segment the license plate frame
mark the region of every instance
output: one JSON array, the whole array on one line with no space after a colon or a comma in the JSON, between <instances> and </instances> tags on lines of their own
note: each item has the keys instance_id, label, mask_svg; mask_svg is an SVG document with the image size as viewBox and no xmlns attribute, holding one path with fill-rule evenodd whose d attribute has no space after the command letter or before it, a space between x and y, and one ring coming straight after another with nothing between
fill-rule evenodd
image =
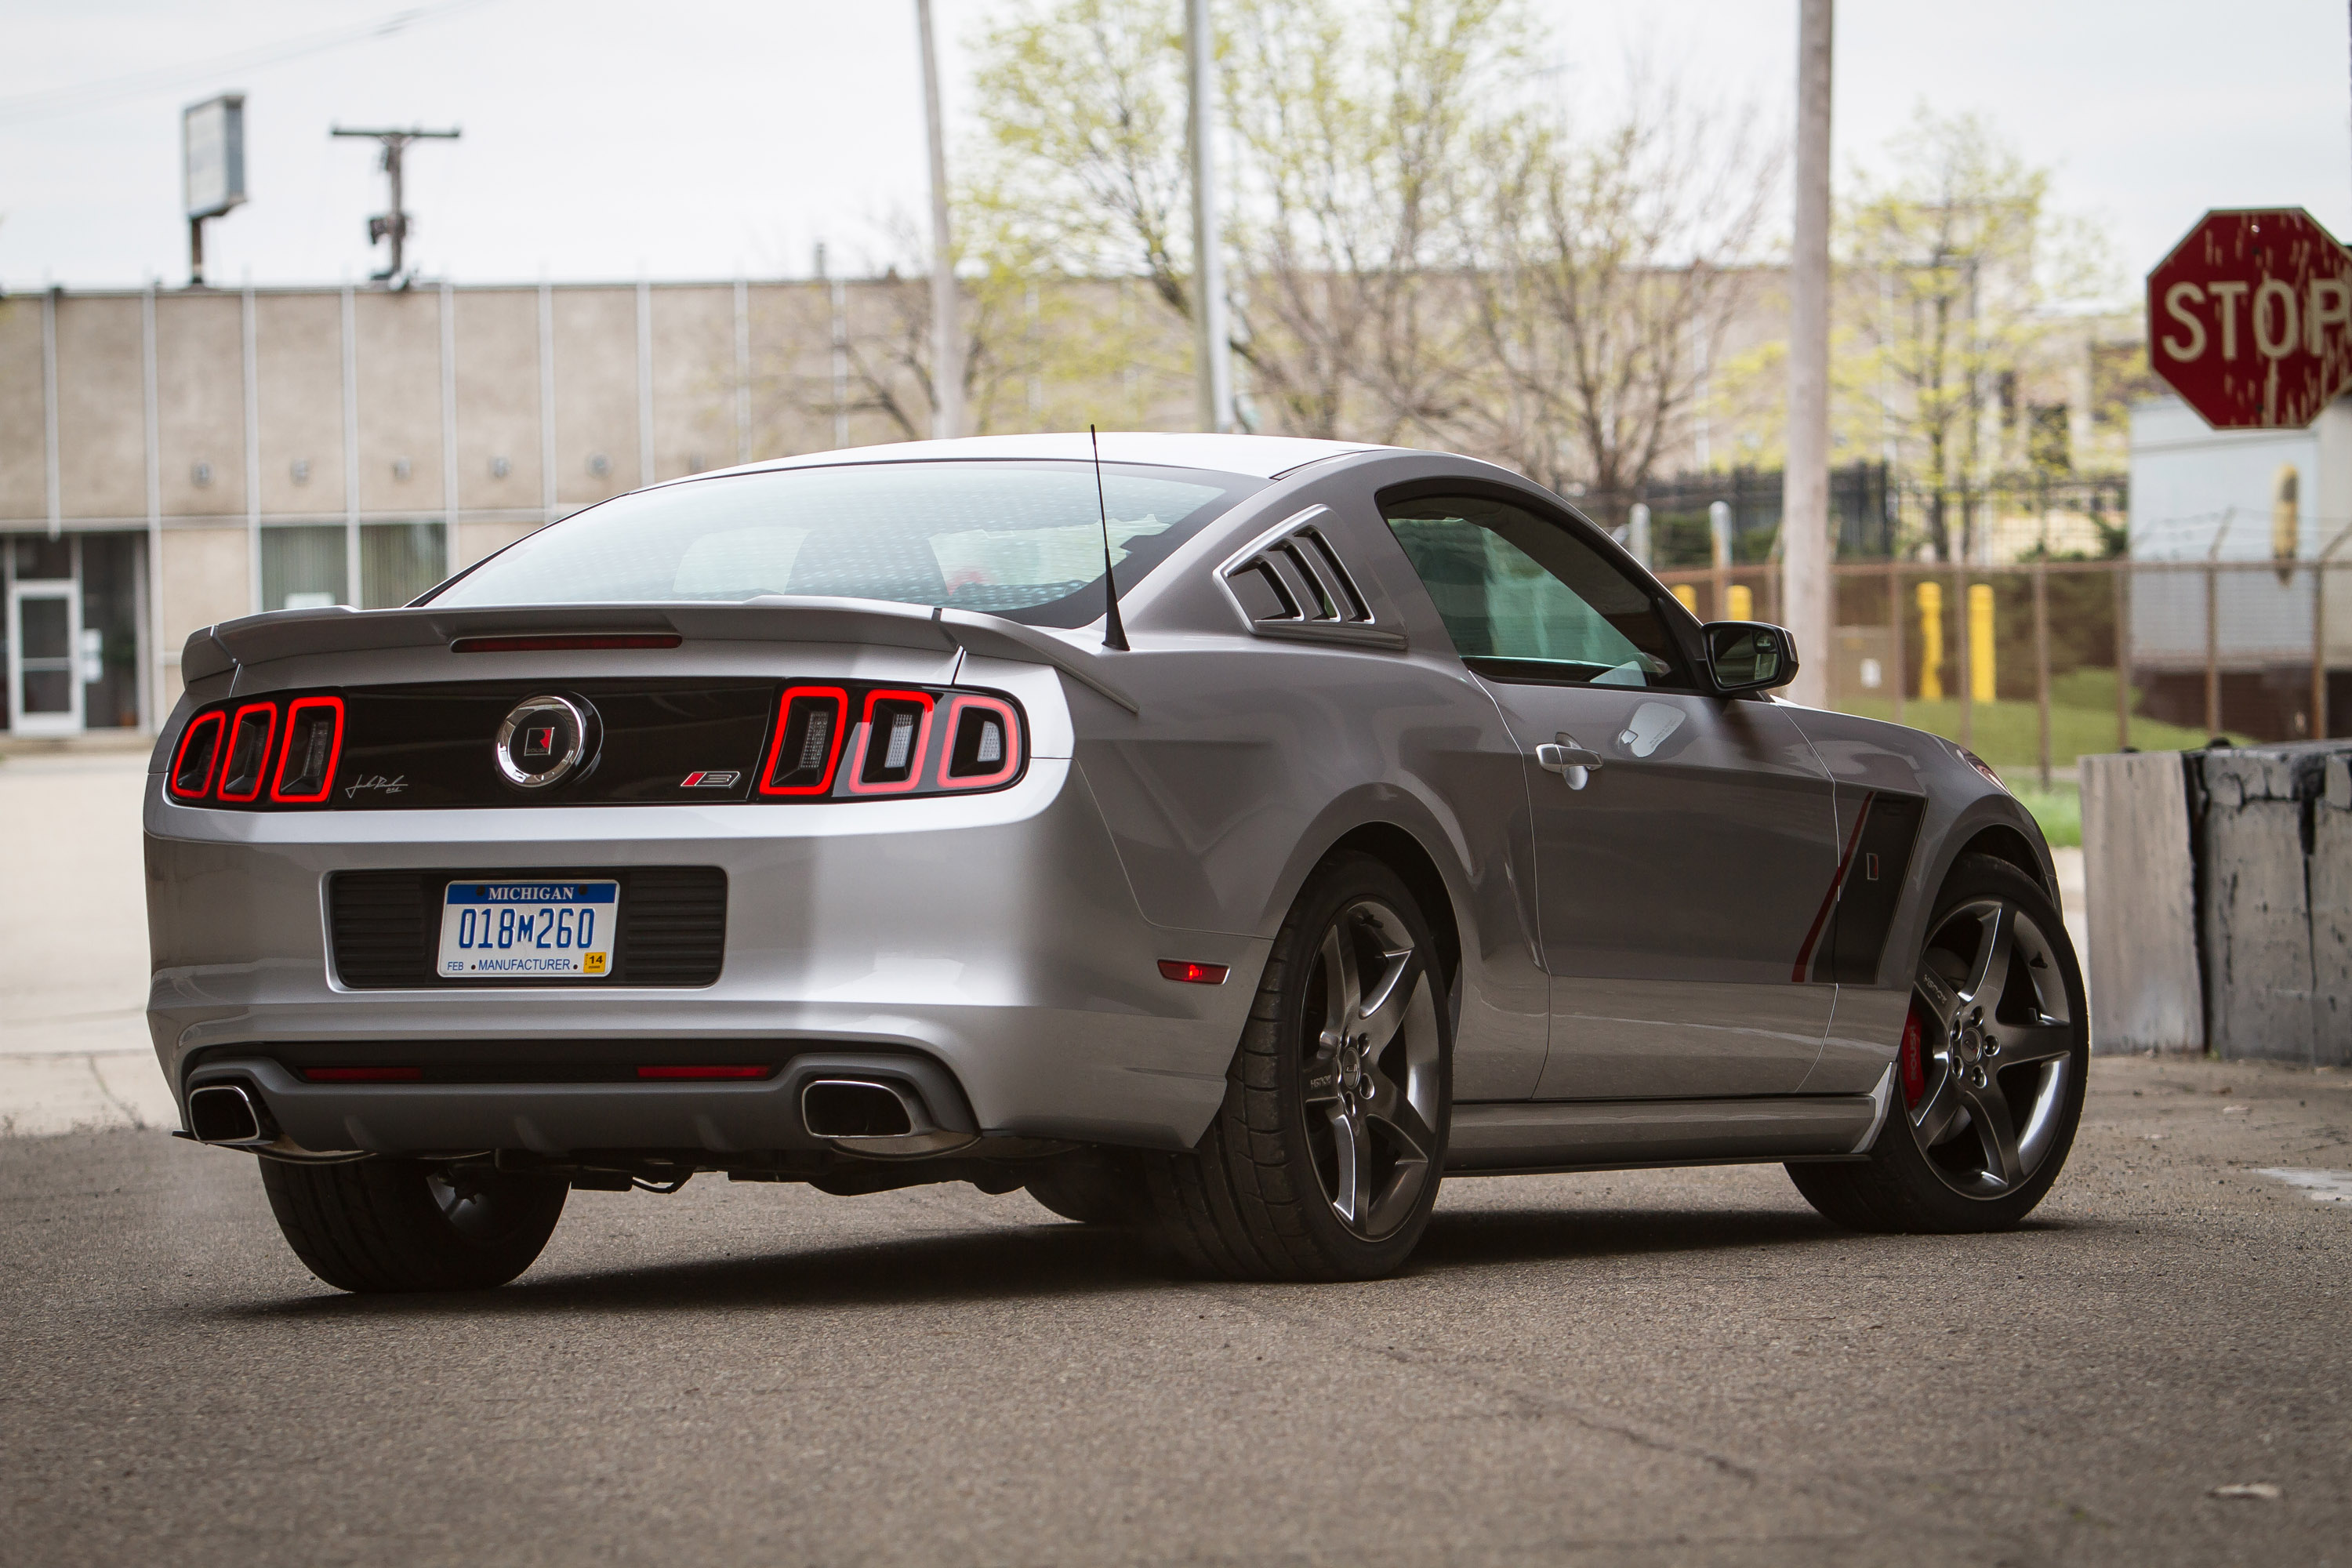
<instances>
[{"instance_id":1,"label":"license plate frame","mask_svg":"<svg viewBox=\"0 0 2352 1568\"><path fill-rule=\"evenodd\" d=\"M455 878L444 885L434 973L438 979L454 982L577 981L593 983L612 978L619 921L621 883L614 878L558 878L537 880Z\"/></svg>"}]
</instances>

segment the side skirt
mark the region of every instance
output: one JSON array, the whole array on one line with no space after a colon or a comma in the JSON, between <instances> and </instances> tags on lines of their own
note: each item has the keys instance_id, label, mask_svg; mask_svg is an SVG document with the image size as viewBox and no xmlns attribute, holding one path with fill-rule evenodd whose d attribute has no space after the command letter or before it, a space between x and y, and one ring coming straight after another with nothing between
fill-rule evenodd
<instances>
[{"instance_id":1,"label":"side skirt","mask_svg":"<svg viewBox=\"0 0 2352 1568\"><path fill-rule=\"evenodd\" d=\"M1865 1147L1882 1115L1882 1105L1873 1094L1717 1100L1476 1103L1454 1106L1445 1164L1448 1173L1472 1174L1851 1157Z\"/></svg>"}]
</instances>

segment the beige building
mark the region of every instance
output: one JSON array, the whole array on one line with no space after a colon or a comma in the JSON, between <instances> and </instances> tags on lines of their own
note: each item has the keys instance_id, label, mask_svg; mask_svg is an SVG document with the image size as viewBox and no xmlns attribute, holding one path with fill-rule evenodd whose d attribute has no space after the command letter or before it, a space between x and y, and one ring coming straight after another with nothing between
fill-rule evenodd
<instances>
[{"instance_id":1,"label":"beige building","mask_svg":"<svg viewBox=\"0 0 2352 1568\"><path fill-rule=\"evenodd\" d=\"M640 485L772 454L903 438L907 433L832 346L836 340L889 341L895 285L738 284L278 289L52 293L0 300L0 587L5 587L7 665L0 722L21 735L154 726L178 697L177 652L191 629L257 611L339 603L392 606L544 522Z\"/></svg>"},{"instance_id":2,"label":"beige building","mask_svg":"<svg viewBox=\"0 0 2352 1568\"><path fill-rule=\"evenodd\" d=\"M835 281L114 291L60 291L0 300L0 593L5 593L6 654L0 725L24 735L153 726L177 699L177 651L191 629L256 611L319 605L394 605L542 523L642 484L764 457L928 436L928 290L922 279ZM1042 287L992 278L970 285L975 428L1188 428L1192 416L1188 330L1137 280L1066 279ZM1988 468L2022 467L2038 437L2074 471L2120 468L2123 398L2099 382L2110 360L2137 363L2136 321L2080 319L2046 336L2031 372L1989 393L1984 429ZM1654 478L1777 465L1785 302L1776 272L1754 274L1697 406L1668 434ZM1838 461L1905 461L1884 429L1881 387L1841 383ZM2044 508L1999 533L1995 556L2081 521Z\"/></svg>"}]
</instances>

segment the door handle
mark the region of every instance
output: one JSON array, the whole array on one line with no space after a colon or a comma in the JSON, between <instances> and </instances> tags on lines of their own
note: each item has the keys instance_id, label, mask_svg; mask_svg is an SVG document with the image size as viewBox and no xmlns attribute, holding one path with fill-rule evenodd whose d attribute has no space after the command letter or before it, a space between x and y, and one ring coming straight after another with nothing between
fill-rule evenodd
<instances>
[{"instance_id":1,"label":"door handle","mask_svg":"<svg viewBox=\"0 0 2352 1568\"><path fill-rule=\"evenodd\" d=\"M1540 743L1536 750L1536 760L1540 768L1560 773L1570 789L1580 790L1586 787L1591 772L1603 766L1602 760L1597 752L1576 743L1572 736L1563 733L1557 736L1557 743Z\"/></svg>"}]
</instances>

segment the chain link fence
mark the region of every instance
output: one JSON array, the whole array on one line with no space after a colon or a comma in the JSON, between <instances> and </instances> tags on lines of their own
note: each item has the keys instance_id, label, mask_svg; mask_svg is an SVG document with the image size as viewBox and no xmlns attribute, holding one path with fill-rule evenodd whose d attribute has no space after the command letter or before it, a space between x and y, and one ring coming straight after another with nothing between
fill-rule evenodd
<instances>
[{"instance_id":1,"label":"chain link fence","mask_svg":"<svg viewBox=\"0 0 2352 1568\"><path fill-rule=\"evenodd\" d=\"M1834 567L1836 613L1830 648L1802 650L1809 660L1826 660L1832 706L1943 733L2009 773L2030 769L2042 785L2071 778L2083 753L2198 748L2217 735L2231 741L2294 741L2352 733L2352 562L2155 562L2117 559L1972 566L1891 562ZM1780 571L1765 564L1662 571L1661 578L1702 619L1780 619Z\"/></svg>"}]
</instances>

